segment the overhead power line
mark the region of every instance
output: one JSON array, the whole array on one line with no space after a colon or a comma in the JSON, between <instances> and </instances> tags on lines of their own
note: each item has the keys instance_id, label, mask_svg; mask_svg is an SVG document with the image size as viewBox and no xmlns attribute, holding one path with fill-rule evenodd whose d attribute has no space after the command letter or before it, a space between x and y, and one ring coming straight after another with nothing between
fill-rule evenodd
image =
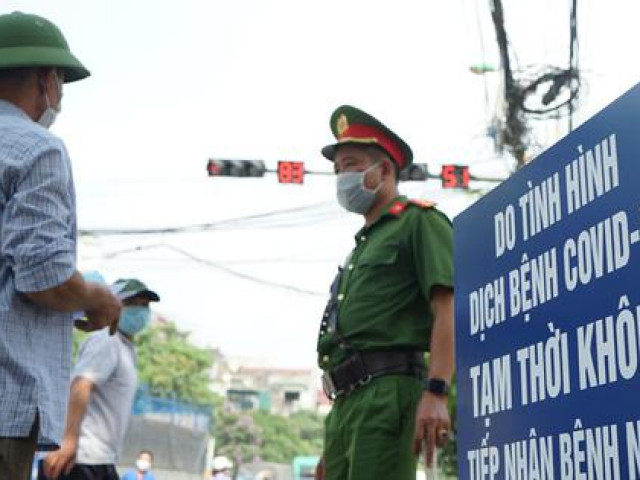
<instances>
[{"instance_id":1,"label":"overhead power line","mask_svg":"<svg viewBox=\"0 0 640 480\"><path fill-rule=\"evenodd\" d=\"M171 227L145 228L141 229L125 228L106 228L78 229L81 235L105 236L112 235L137 235L194 233L218 230L246 228L285 228L298 226L302 223L316 223L322 220L328 220L336 218L341 212L334 210L324 212L315 210L330 205L329 201L316 204L286 209L274 210L258 214L244 216L199 224Z\"/></svg>"},{"instance_id":2,"label":"overhead power line","mask_svg":"<svg viewBox=\"0 0 640 480\"><path fill-rule=\"evenodd\" d=\"M504 96L505 103L504 122L499 133L501 140L500 145L505 144L516 160L517 169L526 164L526 153L531 141L527 137L529 130L524 114L529 114L544 118L568 113L570 130L572 126L572 117L580 86L580 78L577 53L578 45L576 12L578 0L572 0L570 20L569 66L565 68L545 65L528 78L521 74L519 79L515 79L510 59L510 48L505 26L502 0L491 0L491 15L495 28L504 77Z\"/></svg>"},{"instance_id":3,"label":"overhead power line","mask_svg":"<svg viewBox=\"0 0 640 480\"><path fill-rule=\"evenodd\" d=\"M326 296L326 294L283 283L268 280L238 271L220 263L197 256L186 250L176 246L166 243L157 243L154 244L139 246L132 248L115 251L104 255L103 258L108 259L112 259L121 255L155 249L167 249L177 253L197 263L223 272L236 277L264 286L288 291L300 294L314 296Z\"/></svg>"}]
</instances>

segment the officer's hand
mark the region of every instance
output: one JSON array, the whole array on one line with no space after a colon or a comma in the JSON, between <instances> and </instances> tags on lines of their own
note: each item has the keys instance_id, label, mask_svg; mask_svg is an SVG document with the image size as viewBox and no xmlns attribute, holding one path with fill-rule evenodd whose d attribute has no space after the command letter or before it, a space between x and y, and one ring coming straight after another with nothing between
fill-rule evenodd
<instances>
[{"instance_id":1,"label":"officer's hand","mask_svg":"<svg viewBox=\"0 0 640 480\"><path fill-rule=\"evenodd\" d=\"M436 446L441 447L447 443L451 424L447 406L448 397L444 396L438 396L428 392L424 392L417 409L414 438L414 453L418 456L424 444L425 448L425 461L428 467L432 466L434 454Z\"/></svg>"},{"instance_id":2,"label":"officer's hand","mask_svg":"<svg viewBox=\"0 0 640 480\"><path fill-rule=\"evenodd\" d=\"M60 449L48 454L44 460L43 469L45 477L49 479L55 480L63 473L67 476L75 465L77 448L77 442L71 441L64 441Z\"/></svg>"},{"instance_id":3,"label":"officer's hand","mask_svg":"<svg viewBox=\"0 0 640 480\"><path fill-rule=\"evenodd\" d=\"M325 480L325 460L324 455L322 455L316 467L314 478L316 480Z\"/></svg>"},{"instance_id":4,"label":"officer's hand","mask_svg":"<svg viewBox=\"0 0 640 480\"><path fill-rule=\"evenodd\" d=\"M76 328L88 332L102 329L108 326L111 335L115 334L118 324L120 313L122 306L121 302L113 295L109 289L101 285L92 283L87 283L88 294L90 307L85 310L86 316L86 321L75 321Z\"/></svg>"}]
</instances>

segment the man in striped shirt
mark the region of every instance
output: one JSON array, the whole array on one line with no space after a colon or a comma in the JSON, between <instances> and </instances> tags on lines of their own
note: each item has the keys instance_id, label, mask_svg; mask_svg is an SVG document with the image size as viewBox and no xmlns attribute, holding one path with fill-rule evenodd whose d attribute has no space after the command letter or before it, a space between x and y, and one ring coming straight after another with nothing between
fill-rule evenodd
<instances>
[{"instance_id":1,"label":"man in striped shirt","mask_svg":"<svg viewBox=\"0 0 640 480\"><path fill-rule=\"evenodd\" d=\"M25 480L29 478L34 453L38 445L43 449L57 448L61 440L70 379L72 332L74 318L86 317L79 327L85 330L95 330L107 327L115 334L121 303L106 287L84 281L76 269L76 206L71 164L63 142L48 130L60 109L63 83L85 78L90 74L72 54L60 30L49 21L39 16L15 12L0 16L0 479Z\"/></svg>"}]
</instances>

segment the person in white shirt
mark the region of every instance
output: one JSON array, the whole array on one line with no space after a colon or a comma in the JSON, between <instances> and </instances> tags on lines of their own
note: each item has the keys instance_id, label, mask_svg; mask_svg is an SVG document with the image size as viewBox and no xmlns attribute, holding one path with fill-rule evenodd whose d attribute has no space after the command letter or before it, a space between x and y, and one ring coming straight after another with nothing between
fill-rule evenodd
<instances>
[{"instance_id":1,"label":"person in white shirt","mask_svg":"<svg viewBox=\"0 0 640 480\"><path fill-rule=\"evenodd\" d=\"M159 301L159 296L136 278L116 281L111 289L122 302L123 307L119 322L117 335L111 336L104 330L92 335L81 345L73 377L64 438L61 448L45 457L38 479L83 480L120 480L115 467L118 460L137 388L136 359L133 337L148 325L150 318L149 302Z\"/></svg>"}]
</instances>

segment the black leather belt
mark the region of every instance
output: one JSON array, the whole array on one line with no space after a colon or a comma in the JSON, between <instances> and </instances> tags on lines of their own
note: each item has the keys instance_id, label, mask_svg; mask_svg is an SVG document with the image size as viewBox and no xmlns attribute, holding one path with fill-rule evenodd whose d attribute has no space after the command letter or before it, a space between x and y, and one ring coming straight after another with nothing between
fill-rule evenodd
<instances>
[{"instance_id":1,"label":"black leather belt","mask_svg":"<svg viewBox=\"0 0 640 480\"><path fill-rule=\"evenodd\" d=\"M324 373L322 378L325 394L332 400L344 395L348 395L356 389L368 383L374 378L384 375L393 374L409 375L419 379L423 378L425 368L423 352L416 351L387 350L383 351L357 351L335 368Z\"/></svg>"}]
</instances>

